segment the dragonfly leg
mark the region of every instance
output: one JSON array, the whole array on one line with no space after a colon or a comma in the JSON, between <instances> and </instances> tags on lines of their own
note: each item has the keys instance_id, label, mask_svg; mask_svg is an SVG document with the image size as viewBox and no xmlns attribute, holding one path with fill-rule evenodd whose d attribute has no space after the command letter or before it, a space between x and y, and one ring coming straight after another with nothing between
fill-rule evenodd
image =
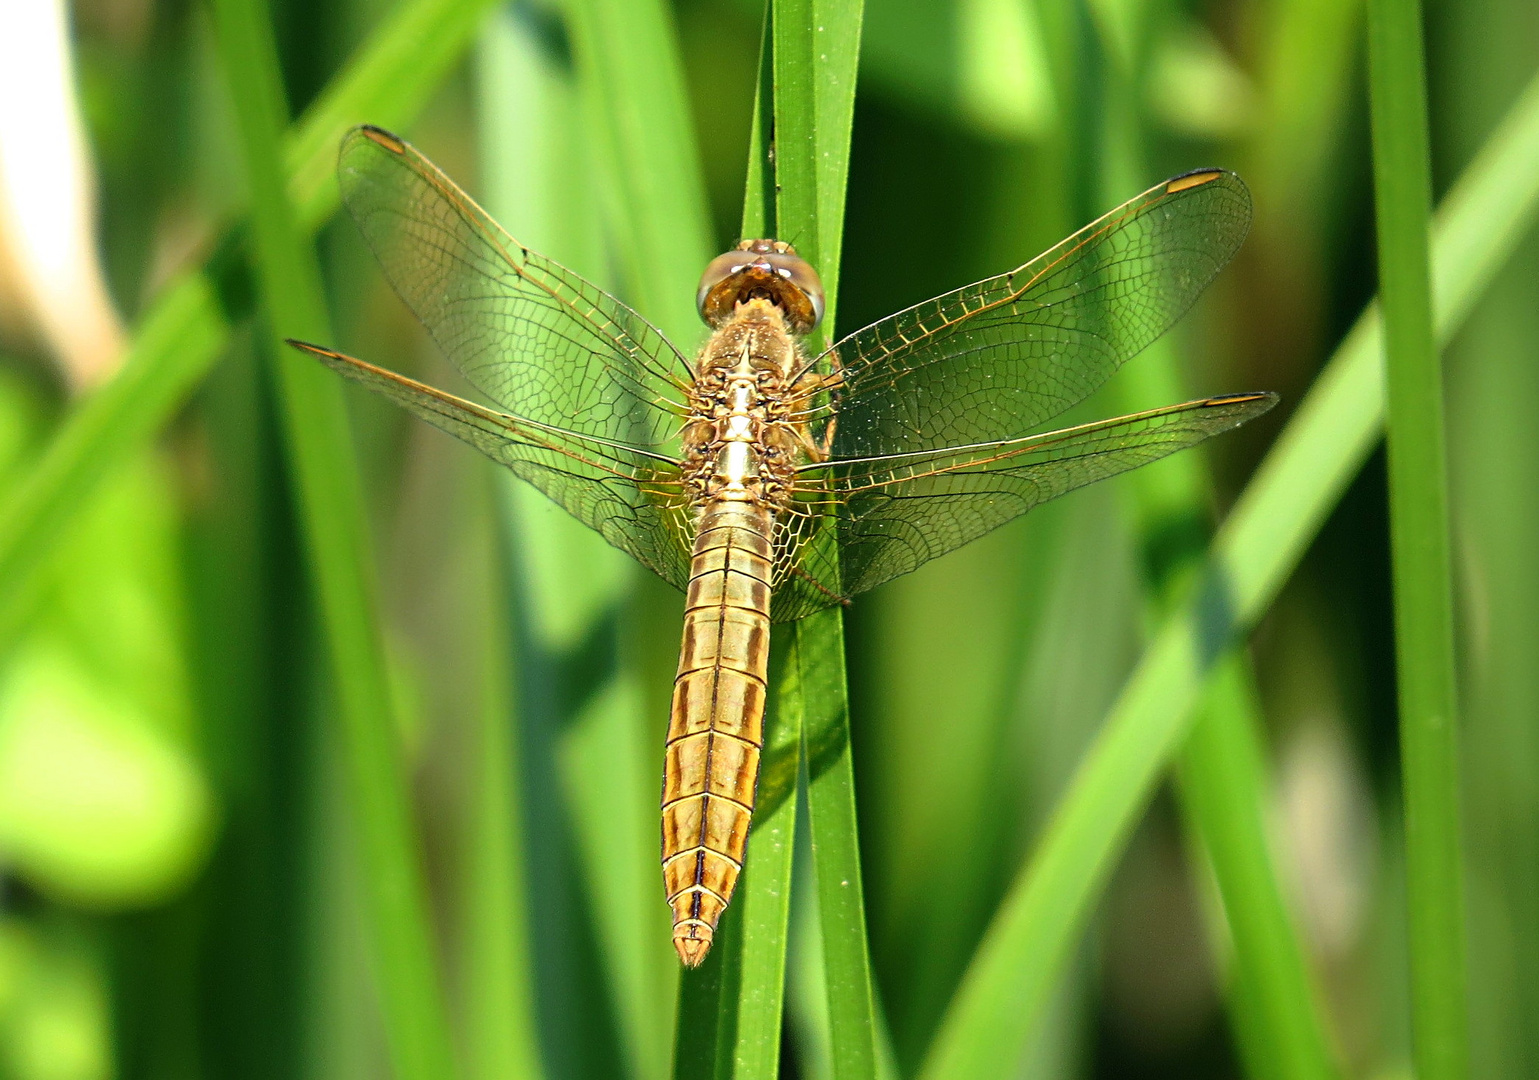
<instances>
[{"instance_id":1,"label":"dragonfly leg","mask_svg":"<svg viewBox=\"0 0 1539 1080\"><path fill-rule=\"evenodd\" d=\"M843 377L837 354L832 354L834 369L827 374L806 373L797 380L790 396L795 405L792 412L798 412L819 393L836 393L843 385ZM812 462L826 461L832 456L831 449L837 422L837 409L833 411L819 438L813 435L810 424L804 421L793 425L792 429L796 439Z\"/></svg>"},{"instance_id":2,"label":"dragonfly leg","mask_svg":"<svg viewBox=\"0 0 1539 1080\"><path fill-rule=\"evenodd\" d=\"M828 445L814 438L806 424L797 424L791 426L790 430L796 442L812 462L821 462L827 460L829 456ZM831 436L832 422L830 422L830 434L827 441L831 443Z\"/></svg>"},{"instance_id":3,"label":"dragonfly leg","mask_svg":"<svg viewBox=\"0 0 1539 1080\"><path fill-rule=\"evenodd\" d=\"M793 575L806 581L817 590L822 593L832 602L844 607L850 607L853 601L849 596L842 595L830 589L803 568L794 565L789 569Z\"/></svg>"}]
</instances>

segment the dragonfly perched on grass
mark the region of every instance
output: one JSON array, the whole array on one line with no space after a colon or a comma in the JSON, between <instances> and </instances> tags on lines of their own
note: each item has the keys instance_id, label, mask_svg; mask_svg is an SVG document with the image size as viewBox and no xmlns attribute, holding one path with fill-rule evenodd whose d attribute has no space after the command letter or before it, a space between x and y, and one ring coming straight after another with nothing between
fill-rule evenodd
<instances>
[{"instance_id":1,"label":"dragonfly perched on grass","mask_svg":"<svg viewBox=\"0 0 1539 1080\"><path fill-rule=\"evenodd\" d=\"M1188 173L1152 187L1027 264L885 317L812 356L801 342L822 320L824 297L816 271L780 240L748 239L707 265L696 300L711 335L693 360L626 304L508 236L476 203L408 143L378 128L360 127L344 138L339 167L342 197L391 283L454 365L490 404L481 405L315 344L291 343L489 455L687 595L683 640L666 741L662 813L663 874L678 955L691 968L703 960L743 865L762 748L770 624L835 605L947 553L1061 494L1163 457L1256 417L1276 403L1272 393L1229 394L1043 433L1042 426L1092 394L1124 363L1174 324L1235 252L1249 227L1250 196L1237 175L1215 168Z\"/></svg>"}]
</instances>

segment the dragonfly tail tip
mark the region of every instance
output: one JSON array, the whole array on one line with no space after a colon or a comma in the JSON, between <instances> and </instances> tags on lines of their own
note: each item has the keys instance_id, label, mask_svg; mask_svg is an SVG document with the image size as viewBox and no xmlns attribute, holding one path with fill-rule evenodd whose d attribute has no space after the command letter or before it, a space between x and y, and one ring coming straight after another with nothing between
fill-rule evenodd
<instances>
[{"instance_id":1,"label":"dragonfly tail tip","mask_svg":"<svg viewBox=\"0 0 1539 1080\"><path fill-rule=\"evenodd\" d=\"M693 936L699 932L699 928L692 928L689 934L676 936L673 941L682 963L688 968L697 968L704 959L712 944L711 936Z\"/></svg>"}]
</instances>

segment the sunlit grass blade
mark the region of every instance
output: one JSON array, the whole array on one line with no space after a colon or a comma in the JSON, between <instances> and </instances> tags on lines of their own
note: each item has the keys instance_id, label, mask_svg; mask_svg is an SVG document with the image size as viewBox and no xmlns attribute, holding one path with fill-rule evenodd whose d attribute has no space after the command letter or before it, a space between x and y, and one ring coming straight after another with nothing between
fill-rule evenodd
<instances>
[{"instance_id":1,"label":"sunlit grass blade","mask_svg":"<svg viewBox=\"0 0 1539 1080\"><path fill-rule=\"evenodd\" d=\"M578 82L592 139L623 295L688 354L705 332L692 303L698 275L711 256L707 210L680 60L667 6L655 0L578 0L566 7L573 42ZM634 731L635 768L645 790L637 805L635 859L645 882L630 893L630 902L642 904L638 918L649 930L626 955L611 949L612 963L624 964L639 995L632 1010L620 1012L634 1045L645 1041L644 1076L667 1072L669 1022L675 1015L675 982L682 976L671 946L658 861L657 778L666 713L664 697L639 696ZM665 686L677 654L647 641L631 649L632 676L649 686ZM660 606L646 602L648 581L637 589L642 600L627 612L631 621L652 619ZM693 1023L679 1003L677 1025ZM674 637L677 624L665 635L659 627L652 639Z\"/></svg>"},{"instance_id":2,"label":"sunlit grass blade","mask_svg":"<svg viewBox=\"0 0 1539 1080\"><path fill-rule=\"evenodd\" d=\"M842 610L836 606L806 617L791 628L787 671L795 671L787 707L800 712L813 866L816 874L833 1074L842 1080L875 1076L877 1030L857 827ZM828 300L822 333L833 339L856 76L863 6L859 0L775 0L772 17L777 231L820 271Z\"/></svg>"},{"instance_id":3,"label":"sunlit grass blade","mask_svg":"<svg viewBox=\"0 0 1539 1080\"><path fill-rule=\"evenodd\" d=\"M1322 1080L1337 1075L1316 990L1312 984L1295 920L1287 907L1267 831L1267 778L1256 688L1245 655L1237 648L1219 661L1195 709L1195 719L1177 762L1180 792L1215 874L1233 950L1234 982L1231 995L1243 1057L1252 1076L1285 1080Z\"/></svg>"},{"instance_id":4,"label":"sunlit grass blade","mask_svg":"<svg viewBox=\"0 0 1539 1080\"><path fill-rule=\"evenodd\" d=\"M597 147L616 210L613 226L627 295L632 304L688 352L703 332L694 304L694 291L703 265L712 256L707 209L679 57L668 10L655 0L578 0L568 7L580 75L598 133Z\"/></svg>"},{"instance_id":5,"label":"sunlit grass blade","mask_svg":"<svg viewBox=\"0 0 1539 1080\"><path fill-rule=\"evenodd\" d=\"M1241 1056L1255 1077L1283 1080L1325 1080L1335 1074L1319 1002L1311 982L1297 928L1287 909L1265 827L1266 772L1256 729L1261 711L1247 656L1236 649L1218 665L1223 672L1203 698L1180 759L1182 797L1197 840L1205 847L1224 906L1215 934L1228 937L1235 958L1230 1003L1236 1014L1235 1036ZM1175 455L1126 477L1121 487L1132 497L1146 571L1145 606L1152 621L1169 611L1173 585L1200 568L1213 500L1201 453ZM1138 108L1125 79L1112 77L1107 91L1109 120L1103 166L1111 192L1137 187L1142 173ZM1124 411L1134 411L1189 396L1177 371L1174 342L1169 335L1145 351L1122 379Z\"/></svg>"},{"instance_id":6,"label":"sunlit grass blade","mask_svg":"<svg viewBox=\"0 0 1539 1080\"><path fill-rule=\"evenodd\" d=\"M1230 1003L1237 1013L1236 1038L1242 1056L1254 1076L1294 1080L1323 1080L1336 1074L1319 1000L1312 984L1297 927L1285 901L1266 826L1267 769L1260 745L1260 702L1249 662L1242 649L1234 648L1216 666L1220 672L1202 698L1178 762L1186 814L1208 857L1224 908L1216 934L1227 934L1234 956ZM1200 454L1177 455L1128 476L1123 488L1132 494L1148 573L1146 604L1151 620L1167 612L1174 599L1173 585L1200 571L1211 497ZM1140 359L1127 407L1137 409L1186 396L1179 384L1170 347L1156 347Z\"/></svg>"},{"instance_id":7,"label":"sunlit grass blade","mask_svg":"<svg viewBox=\"0 0 1539 1080\"><path fill-rule=\"evenodd\" d=\"M158 432L223 351L230 323L247 309L231 250L238 236L232 231L208 267L176 275L141 318L119 374L73 408L26 482L9 495L0 511L0 641L10 641L23 619L40 562L100 480L111 469ZM403 125L423 106L468 40L490 0L413 0L385 23L338 79L291 130L285 142L300 220L312 232L336 209L337 192L332 176L338 139L348 125L364 120L391 126Z\"/></svg>"},{"instance_id":8,"label":"sunlit grass blade","mask_svg":"<svg viewBox=\"0 0 1539 1080\"><path fill-rule=\"evenodd\" d=\"M842 612L831 608L801 621L795 627L796 639L787 663L797 666L797 687L803 726L803 752L807 770L809 823L823 946L825 993L829 1014L830 1056L835 1078L876 1077L878 1031L864 908L844 657Z\"/></svg>"},{"instance_id":9,"label":"sunlit grass blade","mask_svg":"<svg viewBox=\"0 0 1539 1080\"><path fill-rule=\"evenodd\" d=\"M1534 304L1534 282L1539 279L1539 230L1534 230L1445 353L1459 642L1461 788L1467 912L1470 1072L1484 1080L1525 1080L1539 1061L1539 977L1539 770L1534 750L1539 693L1534 664L1539 634L1539 561L1533 555L1539 533L1539 487L1528 481L1532 462L1539 461L1539 398L1533 344L1539 340L1539 305ZM1537 12L1527 0L1482 0L1460 7L1457 23L1441 25L1435 13L1427 29L1459 29L1451 38L1430 32L1427 44L1435 65L1430 103L1436 160L1444 170L1468 159L1492 117L1500 114L1539 63L1539 35L1507 32ZM1398 1024L1408 1023L1408 964L1397 962L1392 1000ZM1401 836L1386 835L1387 855L1403 852ZM1410 940L1403 932L1391 940L1398 959Z\"/></svg>"},{"instance_id":10,"label":"sunlit grass blade","mask_svg":"<svg viewBox=\"0 0 1539 1080\"><path fill-rule=\"evenodd\" d=\"M506 573L500 579L501 595L492 601L485 658L487 687L478 727L480 742L464 889L466 905L461 926L464 1068L469 1080L498 1080L510 1076L539 1080L544 1074L536 1018L535 949L530 888L548 882L553 869L535 865L527 835L528 766L523 741L519 662L512 619L511 584ZM483 199L491 215L536 243L546 239L528 234L527 223L509 212L515 200L536 215L545 205L529 187L543 195L557 185L533 184L548 148L542 123L557 120L548 83L555 79L506 5L485 21L475 64ZM502 495L512 479L494 473L487 488ZM511 500L494 498L498 509Z\"/></svg>"},{"instance_id":11,"label":"sunlit grass blade","mask_svg":"<svg viewBox=\"0 0 1539 1080\"><path fill-rule=\"evenodd\" d=\"M1413 0L1368 0L1368 34L1379 285L1386 373L1386 413L1401 765L1404 804L1414 1063L1421 1080L1460 1080L1469 1070L1458 756L1459 736L1442 365L1434 337L1427 231L1431 210L1431 173L1421 6Z\"/></svg>"},{"instance_id":12,"label":"sunlit grass blade","mask_svg":"<svg viewBox=\"0 0 1539 1080\"><path fill-rule=\"evenodd\" d=\"M1178 610L1162 623L1061 804L1037 852L1020 874L975 958L920 1074L926 1080L1008 1076L1128 832L1184 733L1185 722L1217 659L1264 612L1379 437L1383 413L1383 382L1377 309L1366 313L1343 342L1218 534L1202 576ZM1433 231L1433 295L1437 340L1446 342L1539 211L1539 84L1534 81L1440 208Z\"/></svg>"},{"instance_id":13,"label":"sunlit grass blade","mask_svg":"<svg viewBox=\"0 0 1539 1080\"><path fill-rule=\"evenodd\" d=\"M290 462L295 478L312 582L317 593L341 727L352 826L360 840L367 939L383 1013L385 1037L396 1076L403 1080L438 1080L455 1075L447 1013L435 961L426 894L377 616L368 521L340 384L325 370L281 343L289 335L322 342L331 338L319 266L288 196L280 150L285 111L276 47L262 0L220 0L213 6L219 51L231 87L252 201L254 261L278 371Z\"/></svg>"},{"instance_id":14,"label":"sunlit grass blade","mask_svg":"<svg viewBox=\"0 0 1539 1080\"><path fill-rule=\"evenodd\" d=\"M310 229L317 228L336 207L335 169L338 143L346 131L363 122L394 130L408 125L456 65L494 5L493 0L402 0L313 101L282 142L288 170L291 198Z\"/></svg>"},{"instance_id":15,"label":"sunlit grass blade","mask_svg":"<svg viewBox=\"0 0 1539 1080\"><path fill-rule=\"evenodd\" d=\"M530 899L537 926L561 921L564 932L537 934L534 945L549 1072L605 1071L586 1045L612 1042L625 1070L641 1080L659 1080L668 1072L677 970L657 862L657 780L663 705L651 691L667 683L638 639L660 637L648 604L632 595L645 589L627 559L524 483L507 478L504 523L516 585L510 598L530 690L520 695L520 725L529 733L524 798L530 829L528 879L538 884ZM488 208L521 240L612 289L606 230L628 243L638 223L605 220L604 208L627 216L636 206L604 198L621 187L607 172L629 148L616 148L599 116L608 106L606 94L630 92L608 58L593 51L632 33L607 26L616 15L644 19L647 13L594 5L567 8L576 56L557 44L530 8L504 9L489 26L480 69L482 174ZM608 1008L587 1008L596 993Z\"/></svg>"},{"instance_id":16,"label":"sunlit grass blade","mask_svg":"<svg viewBox=\"0 0 1539 1080\"><path fill-rule=\"evenodd\" d=\"M535 1023L529 929L527 855L517 781L522 759L511 705L516 691L507 669L514 651L498 605L497 614L485 620L487 638L478 661L483 682L481 706L475 718L476 739L467 855L462 888L465 900L461 915L461 999L465 1073L469 1080L499 1080L511 1076L534 1080L543 1076Z\"/></svg>"},{"instance_id":17,"label":"sunlit grass blade","mask_svg":"<svg viewBox=\"0 0 1539 1080\"><path fill-rule=\"evenodd\" d=\"M1386 428L1405 856L1412 1056L1416 1075L1437 1080L1459 1080L1470 1073L1459 756L1460 726L1456 666L1441 349L1434 343L1425 221L1430 213L1431 174L1421 9L1418 3L1385 4L1372 0L1368 5L1369 72L1378 264L1386 375Z\"/></svg>"}]
</instances>

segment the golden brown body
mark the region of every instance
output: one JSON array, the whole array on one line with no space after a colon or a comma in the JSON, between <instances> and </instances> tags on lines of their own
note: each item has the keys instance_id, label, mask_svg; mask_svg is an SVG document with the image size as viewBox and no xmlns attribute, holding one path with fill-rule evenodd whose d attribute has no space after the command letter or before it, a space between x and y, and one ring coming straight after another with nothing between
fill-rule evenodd
<instances>
[{"instance_id":1,"label":"golden brown body","mask_svg":"<svg viewBox=\"0 0 1539 1080\"><path fill-rule=\"evenodd\" d=\"M775 522L789 498L798 441L789 413L805 395L805 388L786 385L801 358L781 310L765 300L750 300L713 334L699 357L691 403L693 415L682 435L697 518L680 661L675 683L666 753L662 803L662 858L668 899L673 911L675 945L684 964L696 967L708 952L720 914L731 899L744 859L763 742Z\"/></svg>"}]
</instances>

